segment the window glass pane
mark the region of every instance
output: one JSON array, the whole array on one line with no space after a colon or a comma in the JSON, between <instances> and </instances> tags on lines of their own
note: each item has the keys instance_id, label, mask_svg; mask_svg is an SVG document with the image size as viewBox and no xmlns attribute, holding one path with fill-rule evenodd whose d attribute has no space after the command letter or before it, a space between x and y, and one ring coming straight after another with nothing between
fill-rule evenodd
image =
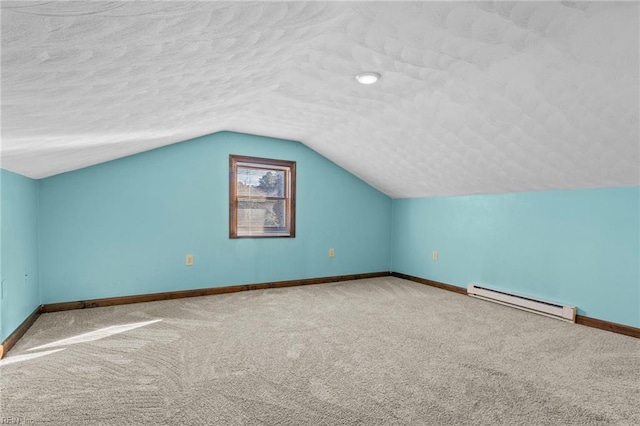
<instances>
[{"instance_id":1,"label":"window glass pane","mask_svg":"<svg viewBox=\"0 0 640 426\"><path fill-rule=\"evenodd\" d=\"M277 170L268 170L243 167L239 166L237 169L237 188L238 196L253 196L276 197L285 197L285 172Z\"/></svg>"},{"instance_id":2,"label":"window glass pane","mask_svg":"<svg viewBox=\"0 0 640 426\"><path fill-rule=\"evenodd\" d=\"M258 231L267 231L271 228L283 228L287 226L286 220L285 209L286 204L285 200L253 201L239 200L238 207L238 227Z\"/></svg>"},{"instance_id":3,"label":"window glass pane","mask_svg":"<svg viewBox=\"0 0 640 426\"><path fill-rule=\"evenodd\" d=\"M295 237L295 183L296 161L290 161L230 155L229 220L229 238L256 237Z\"/></svg>"}]
</instances>

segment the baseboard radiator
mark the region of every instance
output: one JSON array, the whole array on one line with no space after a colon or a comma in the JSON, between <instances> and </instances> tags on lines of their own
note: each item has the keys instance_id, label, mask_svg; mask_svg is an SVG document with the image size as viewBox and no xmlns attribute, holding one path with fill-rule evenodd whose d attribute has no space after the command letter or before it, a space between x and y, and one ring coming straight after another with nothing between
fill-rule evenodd
<instances>
[{"instance_id":1,"label":"baseboard radiator","mask_svg":"<svg viewBox=\"0 0 640 426\"><path fill-rule=\"evenodd\" d=\"M571 322L575 322L576 312L576 308L571 306L564 305L519 295L496 290L470 283L467 288L467 294L470 296L497 303L546 316Z\"/></svg>"}]
</instances>

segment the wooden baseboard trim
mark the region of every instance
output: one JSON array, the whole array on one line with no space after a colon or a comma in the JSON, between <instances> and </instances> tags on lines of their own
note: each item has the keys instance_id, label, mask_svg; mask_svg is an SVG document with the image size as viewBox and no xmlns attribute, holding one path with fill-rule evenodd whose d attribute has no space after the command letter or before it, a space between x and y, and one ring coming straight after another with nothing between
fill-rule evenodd
<instances>
[{"instance_id":1,"label":"wooden baseboard trim","mask_svg":"<svg viewBox=\"0 0 640 426\"><path fill-rule=\"evenodd\" d=\"M4 356L17 342L35 322L41 314L42 305L36 308L20 325L15 331L4 340L0 346L0 358L1 360Z\"/></svg>"},{"instance_id":2,"label":"wooden baseboard trim","mask_svg":"<svg viewBox=\"0 0 640 426\"><path fill-rule=\"evenodd\" d=\"M42 313L46 313L77 309L112 306L126 304L204 296L272 288L280 288L296 286L319 284L391 276L416 282L460 294L466 295L466 289L448 284L395 272L377 272L375 273L368 273L274 282L199 289L148 294L58 303L41 305L6 339L0 344L0 360L9 351L34 323ZM630 326L580 315L576 315L576 323L587 326L637 338L640 338L640 328Z\"/></svg>"},{"instance_id":3,"label":"wooden baseboard trim","mask_svg":"<svg viewBox=\"0 0 640 426\"><path fill-rule=\"evenodd\" d=\"M230 286L177 291L118 297L96 299L81 301L56 303L40 305L0 346L0 360L26 332L42 313L47 313L77 309L113 306L118 305L174 299L222 294L253 290L320 284L390 276L390 272L376 272L374 273L366 273L305 279Z\"/></svg>"},{"instance_id":4,"label":"wooden baseboard trim","mask_svg":"<svg viewBox=\"0 0 640 426\"><path fill-rule=\"evenodd\" d=\"M431 280L413 276L400 273L396 272L391 272L391 276L392 276L412 281L422 284L442 289L456 293L466 295L467 293L466 288L459 287L452 285Z\"/></svg>"},{"instance_id":5,"label":"wooden baseboard trim","mask_svg":"<svg viewBox=\"0 0 640 426\"><path fill-rule=\"evenodd\" d=\"M375 273L368 273L305 279L230 286L177 291L117 297L87 300L83 301L67 302L47 304L42 306L42 313L46 313L78 309L113 306L118 305L165 300L214 295L261 289L278 288L307 285L320 284L380 277L389 276L390 272L377 272Z\"/></svg>"},{"instance_id":6,"label":"wooden baseboard trim","mask_svg":"<svg viewBox=\"0 0 640 426\"><path fill-rule=\"evenodd\" d=\"M640 328L593 318L581 315L576 315L576 324L579 324L608 331L633 337L640 338ZM412 281L465 295L467 294L467 289L439 282L417 277L396 272L391 272L390 275L396 277Z\"/></svg>"},{"instance_id":7,"label":"wooden baseboard trim","mask_svg":"<svg viewBox=\"0 0 640 426\"><path fill-rule=\"evenodd\" d=\"M580 315L576 315L576 324L579 324L608 331L633 337L640 339L640 328L638 328L622 324L607 321L589 317Z\"/></svg>"}]
</instances>

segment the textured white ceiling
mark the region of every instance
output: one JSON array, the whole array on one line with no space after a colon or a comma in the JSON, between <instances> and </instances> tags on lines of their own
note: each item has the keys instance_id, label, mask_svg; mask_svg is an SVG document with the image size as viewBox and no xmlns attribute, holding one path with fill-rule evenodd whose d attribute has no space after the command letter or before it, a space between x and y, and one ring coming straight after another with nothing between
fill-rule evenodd
<instances>
[{"instance_id":1,"label":"textured white ceiling","mask_svg":"<svg viewBox=\"0 0 640 426\"><path fill-rule=\"evenodd\" d=\"M299 140L392 197L408 197L631 185L640 184L639 125L639 3L511 3L393 2L341 3L297 2L279 3L215 2L2 2L2 167L37 179L221 130L230 130ZM362 71L380 72L382 80L374 86L357 85L353 76Z\"/></svg>"}]
</instances>

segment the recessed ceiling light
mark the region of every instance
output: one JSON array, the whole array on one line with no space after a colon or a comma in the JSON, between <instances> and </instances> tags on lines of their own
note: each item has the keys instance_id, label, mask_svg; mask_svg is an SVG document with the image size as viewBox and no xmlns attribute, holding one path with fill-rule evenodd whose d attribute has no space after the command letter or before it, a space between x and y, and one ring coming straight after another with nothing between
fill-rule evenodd
<instances>
[{"instance_id":1,"label":"recessed ceiling light","mask_svg":"<svg viewBox=\"0 0 640 426\"><path fill-rule=\"evenodd\" d=\"M365 72L360 74L356 75L356 79L359 83L368 85L377 82L380 77L380 74L373 72Z\"/></svg>"}]
</instances>

